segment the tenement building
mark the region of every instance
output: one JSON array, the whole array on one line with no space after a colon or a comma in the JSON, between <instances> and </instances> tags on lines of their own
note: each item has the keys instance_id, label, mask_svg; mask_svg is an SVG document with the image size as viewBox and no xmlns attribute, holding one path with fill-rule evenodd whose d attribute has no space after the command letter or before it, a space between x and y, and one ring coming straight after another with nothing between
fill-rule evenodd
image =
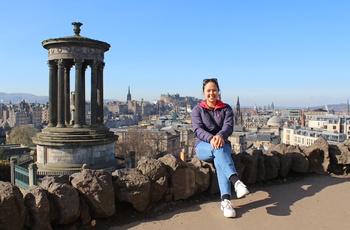
<instances>
[{"instance_id":1,"label":"tenement building","mask_svg":"<svg viewBox=\"0 0 350 230\"><path fill-rule=\"evenodd\" d=\"M1 119L3 123L7 123L11 128L16 126L23 125L29 125L36 128L41 129L42 125L42 110L43 110L42 106L38 103L29 103L24 100L22 100L17 104L12 104L11 102L6 106L4 105L0 106L2 107ZM2 126L5 124L1 124Z\"/></svg>"}]
</instances>

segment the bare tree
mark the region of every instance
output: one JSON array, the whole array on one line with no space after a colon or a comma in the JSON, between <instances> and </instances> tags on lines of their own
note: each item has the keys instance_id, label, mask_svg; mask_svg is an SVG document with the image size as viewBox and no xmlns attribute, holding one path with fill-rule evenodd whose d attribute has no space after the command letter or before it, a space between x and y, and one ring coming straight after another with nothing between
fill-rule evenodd
<instances>
[{"instance_id":1,"label":"bare tree","mask_svg":"<svg viewBox=\"0 0 350 230\"><path fill-rule=\"evenodd\" d=\"M31 127L27 125L21 125L19 126L15 126L15 127L11 129L8 143L11 144L21 144L29 147L31 146L35 146L35 145L32 140L32 139L39 131L38 129Z\"/></svg>"},{"instance_id":2,"label":"bare tree","mask_svg":"<svg viewBox=\"0 0 350 230\"><path fill-rule=\"evenodd\" d=\"M152 135L150 131L148 130L141 129L137 128L131 128L125 133L123 133L124 137L122 138L118 138L118 140L116 144L116 154L118 155L127 156L128 152L134 151L136 154L136 160L138 160L143 156L148 156L152 157L156 154L156 150L153 143L152 139Z\"/></svg>"}]
</instances>

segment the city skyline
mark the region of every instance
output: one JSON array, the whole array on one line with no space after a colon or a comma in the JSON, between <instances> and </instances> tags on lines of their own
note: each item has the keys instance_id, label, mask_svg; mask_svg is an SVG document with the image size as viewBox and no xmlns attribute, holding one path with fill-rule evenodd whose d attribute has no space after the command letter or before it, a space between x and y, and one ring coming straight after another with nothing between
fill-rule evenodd
<instances>
[{"instance_id":1,"label":"city skyline","mask_svg":"<svg viewBox=\"0 0 350 230\"><path fill-rule=\"evenodd\" d=\"M43 40L74 35L72 21L82 21L81 36L106 42L111 45L111 49L105 54L104 89L104 98L125 101L129 85L133 99L151 101L158 100L161 94L177 94L202 98L202 79L215 77L219 79L222 99L229 104L235 104L239 95L241 106L264 106L273 102L275 106L308 107L331 104L346 103L349 97L347 89L349 73L350 54L350 32L346 29L349 18L348 13L350 2L340 0L332 3L328 1L227 1L155 1L106 1L101 6L89 1L85 3L61 1L69 7L57 8L43 2L3 3L4 12L0 15L2 30L0 38L0 62L2 66L0 92L11 93L29 93L41 96L48 96L48 78L47 51L40 45ZM90 76L88 68L86 76Z\"/></svg>"}]
</instances>

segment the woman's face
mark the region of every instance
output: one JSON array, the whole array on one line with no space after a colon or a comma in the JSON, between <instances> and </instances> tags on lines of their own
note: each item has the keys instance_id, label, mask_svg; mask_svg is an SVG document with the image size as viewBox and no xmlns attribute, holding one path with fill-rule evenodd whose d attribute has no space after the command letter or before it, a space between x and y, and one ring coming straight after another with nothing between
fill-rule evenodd
<instances>
[{"instance_id":1,"label":"woman's face","mask_svg":"<svg viewBox=\"0 0 350 230\"><path fill-rule=\"evenodd\" d=\"M215 106L218 99L219 94L217 86L214 82L208 82L204 87L204 89L203 93L204 95L208 105L211 106L211 105Z\"/></svg>"}]
</instances>

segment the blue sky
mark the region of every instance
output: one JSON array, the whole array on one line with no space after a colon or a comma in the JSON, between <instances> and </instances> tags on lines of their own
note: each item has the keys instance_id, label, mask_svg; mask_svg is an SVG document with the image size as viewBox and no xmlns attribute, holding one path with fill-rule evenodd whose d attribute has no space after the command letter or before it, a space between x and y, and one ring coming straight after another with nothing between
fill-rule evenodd
<instances>
[{"instance_id":1,"label":"blue sky","mask_svg":"<svg viewBox=\"0 0 350 230\"><path fill-rule=\"evenodd\" d=\"M169 93L202 98L202 79L216 77L219 81L223 100L234 106L239 95L241 107L257 105L264 106L272 103L276 106L298 106L302 107L344 103L350 98L349 88L350 78L350 1L346 0L203 0L136 0L74 1L62 0L58 2L38 1L6 1L1 4L2 11L0 15L0 92L11 93L30 93L41 96L48 95L48 82L47 51L40 45L43 40L74 35L71 23L76 21L83 22L80 35L109 43L112 47L105 55L104 86L104 98L125 101L129 85L133 99L153 101L159 99L160 95ZM90 85L86 86L88 94Z\"/></svg>"}]
</instances>

